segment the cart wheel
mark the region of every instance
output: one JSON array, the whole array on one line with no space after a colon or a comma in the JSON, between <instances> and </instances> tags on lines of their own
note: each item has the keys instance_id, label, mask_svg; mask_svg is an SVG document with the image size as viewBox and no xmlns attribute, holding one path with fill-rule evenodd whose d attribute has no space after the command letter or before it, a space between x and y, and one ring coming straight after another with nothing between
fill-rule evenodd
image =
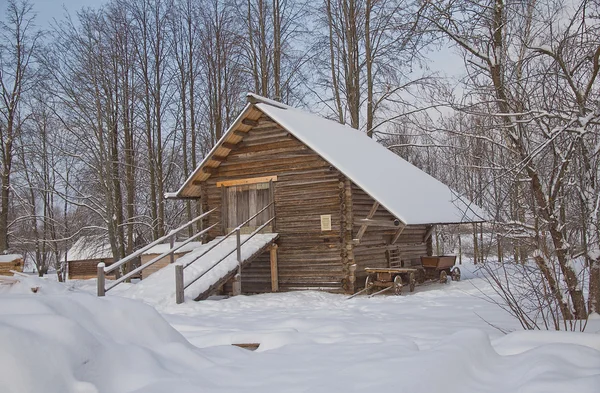
<instances>
[{"instance_id":1,"label":"cart wheel","mask_svg":"<svg viewBox=\"0 0 600 393\"><path fill-rule=\"evenodd\" d=\"M414 292L415 288L416 281L415 277L415 273L410 273L409 276L409 288L410 292Z\"/></svg>"},{"instance_id":2,"label":"cart wheel","mask_svg":"<svg viewBox=\"0 0 600 393\"><path fill-rule=\"evenodd\" d=\"M372 275L367 275L365 283L365 294L368 296L374 284L374 280Z\"/></svg>"},{"instance_id":3,"label":"cart wheel","mask_svg":"<svg viewBox=\"0 0 600 393\"><path fill-rule=\"evenodd\" d=\"M460 267L455 267L452 269L451 276L452 281L460 281L461 277L461 272L459 268Z\"/></svg>"},{"instance_id":4,"label":"cart wheel","mask_svg":"<svg viewBox=\"0 0 600 393\"><path fill-rule=\"evenodd\" d=\"M403 285L402 281L402 277L399 275L397 275L394 279L393 284L393 288L395 296L396 295L401 295Z\"/></svg>"},{"instance_id":5,"label":"cart wheel","mask_svg":"<svg viewBox=\"0 0 600 393\"><path fill-rule=\"evenodd\" d=\"M444 270L445 271L441 271L439 277L439 282L443 284L446 284L448 280L448 273Z\"/></svg>"}]
</instances>

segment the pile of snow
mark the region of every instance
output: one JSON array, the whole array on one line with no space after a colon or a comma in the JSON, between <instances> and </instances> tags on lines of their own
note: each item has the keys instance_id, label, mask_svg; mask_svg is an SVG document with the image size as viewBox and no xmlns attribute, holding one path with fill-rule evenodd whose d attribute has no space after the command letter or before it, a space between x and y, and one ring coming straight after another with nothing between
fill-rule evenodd
<instances>
[{"instance_id":1,"label":"pile of snow","mask_svg":"<svg viewBox=\"0 0 600 393\"><path fill-rule=\"evenodd\" d=\"M187 386L202 384L201 380L195 376L202 369L213 364L194 348L152 308L139 302L116 297L108 298L97 298L85 293L69 291L65 286L44 280L29 278L20 278L20 282L0 293L0 392L7 393L74 393L156 391L164 391L164 387L170 384L177 391L186 391ZM32 286L40 289L34 294L31 290ZM192 385L190 378L197 379Z\"/></svg>"},{"instance_id":2,"label":"pile of snow","mask_svg":"<svg viewBox=\"0 0 600 393\"><path fill-rule=\"evenodd\" d=\"M177 263L185 266L191 263L184 271L184 284L186 285L201 275L208 271L204 276L195 282L185 291L186 298L189 302L238 266L236 247L236 238L232 236L226 239L220 244L206 253L204 253L222 238L217 238L210 242L202 245L193 251L178 259ZM123 296L135 299L141 299L152 305L165 304L170 305L175 304L175 265L171 264L151 275L122 293ZM241 246L242 259L246 259L274 240L279 235L271 233L267 234L257 234ZM243 243L251 235L241 235L240 239ZM216 266L217 262L227 255L227 257Z\"/></svg>"},{"instance_id":3,"label":"pile of snow","mask_svg":"<svg viewBox=\"0 0 600 393\"><path fill-rule=\"evenodd\" d=\"M5 393L147 393L237 392L241 393L397 391L415 393L516 393L557 392L597 393L600 379L600 324L590 320L589 333L522 331L511 317L482 297L481 293L493 295L484 282L463 268L465 281L420 286L415 293L400 296L360 297L348 300L344 296L318 292L301 292L245 296L176 305L164 301L157 305L162 316L147 304L115 295L99 299L67 285L35 278L19 278L20 283L0 288L0 392ZM234 343L260 343L259 349L253 352L230 345ZM505 334L493 326L514 332ZM31 287L40 287L34 295Z\"/></svg>"}]
</instances>

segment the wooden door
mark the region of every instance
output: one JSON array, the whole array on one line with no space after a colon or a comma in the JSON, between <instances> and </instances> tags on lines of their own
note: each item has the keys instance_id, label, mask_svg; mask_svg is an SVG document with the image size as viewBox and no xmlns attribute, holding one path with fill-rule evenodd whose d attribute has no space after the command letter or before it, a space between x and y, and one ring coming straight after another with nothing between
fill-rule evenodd
<instances>
[{"instance_id":1,"label":"wooden door","mask_svg":"<svg viewBox=\"0 0 600 393\"><path fill-rule=\"evenodd\" d=\"M225 187L223 191L223 197L224 215L223 219L226 224L226 232L228 233L254 215L271 202L272 196L271 183L256 183L252 184ZM256 217L249 221L242 229L243 234L251 233L270 219L272 209L267 209ZM266 232L272 231L272 226L270 225L263 230Z\"/></svg>"}]
</instances>

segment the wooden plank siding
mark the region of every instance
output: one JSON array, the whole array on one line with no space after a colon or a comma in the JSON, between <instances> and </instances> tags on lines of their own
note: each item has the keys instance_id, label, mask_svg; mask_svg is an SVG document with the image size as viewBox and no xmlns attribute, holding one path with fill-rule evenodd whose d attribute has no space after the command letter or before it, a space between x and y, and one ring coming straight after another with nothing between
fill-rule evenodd
<instances>
[{"instance_id":1,"label":"wooden plank siding","mask_svg":"<svg viewBox=\"0 0 600 393\"><path fill-rule=\"evenodd\" d=\"M344 176L321 157L266 116L258 118L257 125L250 128L245 136L218 166L208 179L202 182L204 212L217 206L217 211L211 215L204 226L212 225L226 216L222 212L223 187L217 187L217 182L269 176L277 176L277 180L272 182L276 218L273 231L279 233L278 254L279 287L281 291L310 288L341 292L344 269L341 262L342 240L341 214L344 191ZM265 253L242 271L242 290L247 293L271 292L269 254ZM331 231L321 232L320 215L331 215L332 226ZM209 233L209 239L224 234L225 229L221 223Z\"/></svg>"},{"instance_id":2,"label":"wooden plank siding","mask_svg":"<svg viewBox=\"0 0 600 393\"><path fill-rule=\"evenodd\" d=\"M417 264L420 256L427 255L432 251L427 246L427 242L424 238L429 226L425 225L409 225L404 230L395 244L390 244L397 229L393 228L369 226L358 244L354 245L353 252L356 265L356 289L362 288L366 277L365 268L388 268L390 263L390 251L394 250L394 258L404 262L404 266ZM375 201L364 191L356 185L352 183L352 209L354 220L362 219L367 217ZM392 221L395 217L382 206L379 206L372 218L376 220ZM353 235L359 231L360 224L353 225Z\"/></svg>"}]
</instances>

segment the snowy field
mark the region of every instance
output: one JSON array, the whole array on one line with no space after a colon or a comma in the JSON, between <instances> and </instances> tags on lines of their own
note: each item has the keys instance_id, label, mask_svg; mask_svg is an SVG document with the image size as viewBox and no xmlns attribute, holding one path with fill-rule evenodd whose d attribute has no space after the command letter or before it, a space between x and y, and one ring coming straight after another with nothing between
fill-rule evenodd
<instances>
[{"instance_id":1,"label":"snowy field","mask_svg":"<svg viewBox=\"0 0 600 393\"><path fill-rule=\"evenodd\" d=\"M344 296L317 292L301 292L239 297L173 305L171 299L156 299L149 305L135 299L136 285L123 286L105 298L95 298L95 281L72 281L65 284L34 278L23 279L15 285L0 285L0 393L43 392L47 393L196 392L360 392L382 390L413 393L452 392L559 392L600 393L600 320L590 321L586 333L546 332L523 332L514 320L495 305L483 299L481 293L493 294L484 281L466 271L462 282L423 285L414 293L401 296L358 297L348 301ZM235 343L261 343L255 352L230 345ZM34 295L30 287L41 287Z\"/></svg>"}]
</instances>

